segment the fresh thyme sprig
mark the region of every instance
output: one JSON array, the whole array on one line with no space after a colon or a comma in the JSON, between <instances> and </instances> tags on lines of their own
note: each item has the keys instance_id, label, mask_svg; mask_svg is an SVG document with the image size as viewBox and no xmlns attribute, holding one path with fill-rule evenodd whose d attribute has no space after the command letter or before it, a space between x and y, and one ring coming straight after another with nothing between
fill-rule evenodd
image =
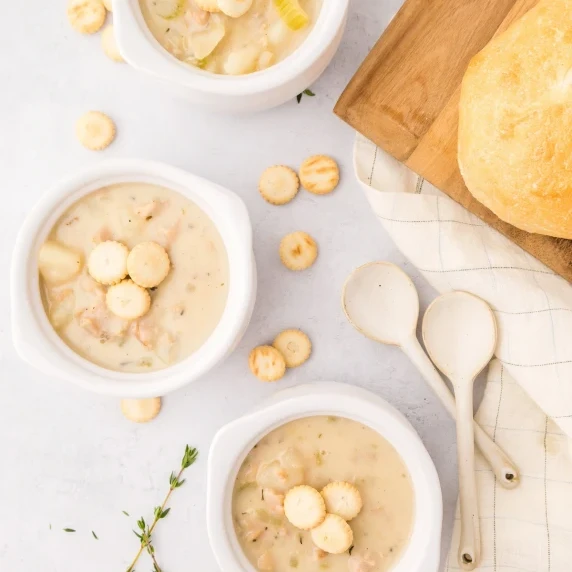
<instances>
[{"instance_id":1,"label":"fresh thyme sprig","mask_svg":"<svg viewBox=\"0 0 572 572\"><path fill-rule=\"evenodd\" d=\"M195 462L198 456L198 450L187 445L181 463L181 467L177 473L172 472L169 478L169 490L162 504L154 508L154 519L149 527L143 517L137 521L137 526L140 532L133 531L140 541L140 548L126 572L135 572L134 568L141 555L145 549L151 558L153 565L153 572L162 572L157 562L155 555L155 549L152 543L152 534L158 522L169 514L171 508L165 508L173 491L184 484L185 479L181 479L183 472Z\"/></svg>"}]
</instances>

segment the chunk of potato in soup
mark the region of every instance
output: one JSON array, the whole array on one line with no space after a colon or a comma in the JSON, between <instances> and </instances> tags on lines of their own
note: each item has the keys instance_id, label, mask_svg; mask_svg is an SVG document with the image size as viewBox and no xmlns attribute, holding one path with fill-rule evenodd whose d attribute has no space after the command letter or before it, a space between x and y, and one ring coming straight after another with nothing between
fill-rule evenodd
<instances>
[{"instance_id":1,"label":"chunk of potato in soup","mask_svg":"<svg viewBox=\"0 0 572 572\"><path fill-rule=\"evenodd\" d=\"M75 352L92 362L108 369L127 372L138 372L162 369L189 356L202 346L220 321L226 304L229 280L227 255L221 236L211 219L194 203L180 194L165 188L145 183L124 183L112 185L87 195L71 206L58 220L49 235L40 258L40 284L44 306L49 320L61 339ZM130 249L143 242L153 241L167 249L171 264L167 277L156 288L148 289L151 299L150 310L139 319L129 321L112 314L106 304L107 287L95 281L86 270L89 256L96 245L109 240L120 242Z\"/></svg>"},{"instance_id":2,"label":"chunk of potato in soup","mask_svg":"<svg viewBox=\"0 0 572 572\"><path fill-rule=\"evenodd\" d=\"M245 554L257 571L290 572L295 569L305 572L319 571L338 572L387 572L396 564L409 540L414 519L414 492L406 466L393 446L376 431L353 420L337 417L315 416L289 422L268 434L248 454L238 473L233 493L232 510L236 533ZM353 531L353 546L348 552L335 555L322 552L313 545L309 531L298 530L284 517L283 496L288 489L299 484L309 485L320 490L331 481L346 481L354 484L363 499L363 509L349 524Z\"/></svg>"},{"instance_id":3,"label":"chunk of potato in soup","mask_svg":"<svg viewBox=\"0 0 572 572\"><path fill-rule=\"evenodd\" d=\"M265 69L289 56L304 41L317 20L322 0L139 0L144 18L151 32L163 47L179 60L213 73L228 75L242 75Z\"/></svg>"}]
</instances>

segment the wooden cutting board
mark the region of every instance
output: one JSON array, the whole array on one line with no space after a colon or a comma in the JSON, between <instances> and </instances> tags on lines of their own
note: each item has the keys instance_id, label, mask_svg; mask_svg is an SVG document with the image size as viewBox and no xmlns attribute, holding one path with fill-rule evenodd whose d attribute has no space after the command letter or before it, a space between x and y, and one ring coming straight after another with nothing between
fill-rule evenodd
<instances>
[{"instance_id":1,"label":"wooden cutting board","mask_svg":"<svg viewBox=\"0 0 572 572\"><path fill-rule=\"evenodd\" d=\"M354 128L530 253L572 283L572 241L524 232L503 221L474 199L464 184L457 165L457 150L458 106L461 80L472 56L482 49L495 34L502 31L536 4L538 0L407 0L364 62L336 104L335 112Z\"/></svg>"}]
</instances>

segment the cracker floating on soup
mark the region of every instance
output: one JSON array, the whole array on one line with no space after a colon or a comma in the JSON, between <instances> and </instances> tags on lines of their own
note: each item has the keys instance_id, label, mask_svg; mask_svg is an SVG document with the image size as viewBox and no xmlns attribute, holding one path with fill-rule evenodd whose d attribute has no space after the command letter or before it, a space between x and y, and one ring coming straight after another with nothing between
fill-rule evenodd
<instances>
[{"instance_id":1,"label":"cracker floating on soup","mask_svg":"<svg viewBox=\"0 0 572 572\"><path fill-rule=\"evenodd\" d=\"M351 520L357 516L361 510L363 505L360 493L356 486L351 483L340 481L336 481L328 484L321 492L328 513L335 514L347 521Z\"/></svg>"},{"instance_id":2,"label":"cracker floating on soup","mask_svg":"<svg viewBox=\"0 0 572 572\"><path fill-rule=\"evenodd\" d=\"M129 253L129 249L122 243L115 241L108 240L99 243L89 254L88 263L88 271L91 277L102 285L110 285L117 284L127 276L127 260Z\"/></svg>"},{"instance_id":3,"label":"cracker floating on soup","mask_svg":"<svg viewBox=\"0 0 572 572\"><path fill-rule=\"evenodd\" d=\"M351 528L345 520L339 516L334 514L327 514L323 522L319 525L311 530L311 538L314 544L320 549L329 554L341 554L349 550L353 542L353 532Z\"/></svg>"},{"instance_id":4,"label":"cracker floating on soup","mask_svg":"<svg viewBox=\"0 0 572 572\"><path fill-rule=\"evenodd\" d=\"M303 530L311 530L320 524L326 518L326 509L324 500L317 490L307 485L299 485L289 490L285 496L284 503L284 512L286 517L291 524L297 528Z\"/></svg>"},{"instance_id":5,"label":"cracker floating on soup","mask_svg":"<svg viewBox=\"0 0 572 572\"><path fill-rule=\"evenodd\" d=\"M142 317L148 312L151 304L151 298L148 291L131 280L123 280L121 283L112 285L108 288L106 296L106 306L115 316L128 321L132 321Z\"/></svg>"}]
</instances>

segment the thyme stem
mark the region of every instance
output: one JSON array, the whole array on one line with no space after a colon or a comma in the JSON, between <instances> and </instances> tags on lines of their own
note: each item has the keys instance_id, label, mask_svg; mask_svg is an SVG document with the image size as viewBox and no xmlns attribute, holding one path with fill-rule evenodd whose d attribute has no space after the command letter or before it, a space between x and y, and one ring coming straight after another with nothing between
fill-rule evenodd
<instances>
[{"instance_id":1,"label":"thyme stem","mask_svg":"<svg viewBox=\"0 0 572 572\"><path fill-rule=\"evenodd\" d=\"M165 508L174 490L184 484L185 479L181 479L183 472L196 461L198 454L198 450L187 445L181 463L181 467L179 471L176 475L172 472L169 479L169 489L162 504L154 509L154 519L150 526L146 525L142 517L137 523L138 527L141 531L141 534L135 532L141 542L139 550L128 568L126 572L134 572L134 567L145 549L151 557L155 569L154 572L161 572L154 555L154 548L152 545L152 534L159 520L164 519L168 514L171 508Z\"/></svg>"}]
</instances>

